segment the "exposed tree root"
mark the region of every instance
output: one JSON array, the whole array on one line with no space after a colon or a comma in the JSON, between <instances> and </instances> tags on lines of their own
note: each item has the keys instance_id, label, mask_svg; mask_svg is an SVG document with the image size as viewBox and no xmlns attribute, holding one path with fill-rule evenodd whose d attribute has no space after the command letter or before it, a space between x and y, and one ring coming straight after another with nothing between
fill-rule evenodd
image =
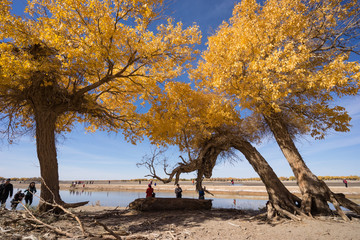
<instances>
[{"instance_id":1,"label":"exposed tree root","mask_svg":"<svg viewBox=\"0 0 360 240\"><path fill-rule=\"evenodd\" d=\"M270 204L270 206L271 206L279 213L283 216L284 216L296 221L300 221L302 219L298 217L284 209L282 209L279 205L275 204Z\"/></svg>"},{"instance_id":2,"label":"exposed tree root","mask_svg":"<svg viewBox=\"0 0 360 240\"><path fill-rule=\"evenodd\" d=\"M337 202L339 202L340 205L348 209L353 211L359 215L360 215L360 206L357 204L346 198L344 194L340 193L333 193L333 195Z\"/></svg>"},{"instance_id":3,"label":"exposed tree root","mask_svg":"<svg viewBox=\"0 0 360 240\"><path fill-rule=\"evenodd\" d=\"M54 213L58 213L67 212L68 214L71 212L67 211L66 212L66 208L74 208L83 206L89 203L89 201L80 202L76 203L66 203L61 200L62 201L56 202L55 199L55 195L50 189L44 180L42 178L42 183L52 195L53 197L53 202L49 202L44 200L44 199L39 196L34 194L36 196L40 199L39 210L40 212L53 211Z\"/></svg>"},{"instance_id":4,"label":"exposed tree root","mask_svg":"<svg viewBox=\"0 0 360 240\"><path fill-rule=\"evenodd\" d=\"M319 180L316 183L316 190L313 185L307 188L311 191L313 188L315 193L307 192L303 194L302 208L303 212L310 216L313 214L331 215L334 212L329 208L328 202L333 204L337 213L341 216L344 221L351 221L346 215L341 208L341 206L353 211L358 214L360 214L360 206L357 204L346 198L344 194L339 194L333 193L327 185L323 181Z\"/></svg>"},{"instance_id":5,"label":"exposed tree root","mask_svg":"<svg viewBox=\"0 0 360 240\"><path fill-rule=\"evenodd\" d=\"M270 128L280 148L287 160L297 180L302 196L301 210L309 216L317 214L329 215L333 214L329 206L328 202L331 202L334 206L337 212L345 221L349 221L349 219L340 208L340 205L359 214L360 214L360 207L356 204L345 198L345 196L334 194L324 182L317 178L306 165L294 142L293 137L289 129L290 125L285 121L287 117L274 111L270 116L265 115L263 116L267 124Z\"/></svg>"}]
</instances>

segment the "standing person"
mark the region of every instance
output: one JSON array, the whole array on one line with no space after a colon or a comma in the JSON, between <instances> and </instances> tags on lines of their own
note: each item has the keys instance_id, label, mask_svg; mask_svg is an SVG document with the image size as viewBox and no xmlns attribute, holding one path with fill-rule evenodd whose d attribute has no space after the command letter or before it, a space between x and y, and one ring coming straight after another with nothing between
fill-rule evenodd
<instances>
[{"instance_id":1,"label":"standing person","mask_svg":"<svg viewBox=\"0 0 360 240\"><path fill-rule=\"evenodd\" d=\"M37 191L35 186L35 182L31 182L29 185L29 187L23 192L27 194L25 196L25 201L26 205L31 205L33 200L33 193L34 195Z\"/></svg>"},{"instance_id":2,"label":"standing person","mask_svg":"<svg viewBox=\"0 0 360 240\"><path fill-rule=\"evenodd\" d=\"M182 189L179 184L177 184L177 188L175 190L176 198L182 198Z\"/></svg>"},{"instance_id":3,"label":"standing person","mask_svg":"<svg viewBox=\"0 0 360 240\"><path fill-rule=\"evenodd\" d=\"M10 182L10 179L7 179L4 183L0 185L0 192L1 208L5 208L5 204L8 197L10 195L11 198L13 194L13 186Z\"/></svg>"},{"instance_id":4,"label":"standing person","mask_svg":"<svg viewBox=\"0 0 360 240\"><path fill-rule=\"evenodd\" d=\"M343 182L346 188L348 187L348 183L346 179L344 179Z\"/></svg>"},{"instance_id":5,"label":"standing person","mask_svg":"<svg viewBox=\"0 0 360 240\"><path fill-rule=\"evenodd\" d=\"M207 190L206 189L205 185L200 191L199 189L199 199L205 199L205 192L211 194L213 196L215 195L213 194Z\"/></svg>"},{"instance_id":6,"label":"standing person","mask_svg":"<svg viewBox=\"0 0 360 240\"><path fill-rule=\"evenodd\" d=\"M146 198L151 197L155 197L154 189L153 189L151 184L148 184L148 187L146 191Z\"/></svg>"},{"instance_id":7,"label":"standing person","mask_svg":"<svg viewBox=\"0 0 360 240\"><path fill-rule=\"evenodd\" d=\"M17 205L21 202L25 195L24 194L20 189L14 196L14 197L11 201L11 209L14 210L16 209Z\"/></svg>"}]
</instances>

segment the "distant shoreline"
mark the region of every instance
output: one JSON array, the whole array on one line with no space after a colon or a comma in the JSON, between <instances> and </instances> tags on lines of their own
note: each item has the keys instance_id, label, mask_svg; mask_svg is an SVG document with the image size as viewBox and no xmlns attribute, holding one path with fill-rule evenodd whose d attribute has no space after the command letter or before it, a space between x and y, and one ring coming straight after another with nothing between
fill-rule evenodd
<instances>
[{"instance_id":1,"label":"distant shoreline","mask_svg":"<svg viewBox=\"0 0 360 240\"><path fill-rule=\"evenodd\" d=\"M126 191L145 192L149 181L142 181L140 185L139 182L118 180L110 180L110 185L108 180L97 180L93 184L89 184L89 181L85 181L81 184L76 184L75 188L70 186L72 181L60 181L60 190L89 191L95 192L98 191ZM207 189L214 194L224 195L253 196L268 196L265 187L261 181L255 181L237 182L233 185L226 181L204 181L203 184ZM342 193L351 199L360 199L360 181L348 181L350 187L346 188L340 180L325 181L331 190L336 193ZM175 188L173 183L164 184L160 182L156 181L153 185L155 192L173 192ZM289 191L296 195L300 195L300 191L295 181L283 181L284 185L289 189ZM195 187L191 181L181 181L180 184L184 192L195 192ZM27 188L28 183L13 182L15 188Z\"/></svg>"}]
</instances>

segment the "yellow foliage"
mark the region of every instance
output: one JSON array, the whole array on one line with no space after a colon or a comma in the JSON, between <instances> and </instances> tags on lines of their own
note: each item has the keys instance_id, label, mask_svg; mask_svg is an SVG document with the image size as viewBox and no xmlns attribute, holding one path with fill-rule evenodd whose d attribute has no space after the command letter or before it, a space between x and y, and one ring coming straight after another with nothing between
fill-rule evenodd
<instances>
[{"instance_id":1,"label":"yellow foliage","mask_svg":"<svg viewBox=\"0 0 360 240\"><path fill-rule=\"evenodd\" d=\"M199 141L209 138L215 129L225 124L234 126L240 124L239 113L235 111L232 102L214 93L203 91L198 91L191 88L190 84L179 82L170 82L165 85L163 94L158 97L144 119L143 125L146 130L146 134L150 139L154 143L173 144L179 146L181 151L190 146L194 148L198 147Z\"/></svg>"},{"instance_id":2,"label":"yellow foliage","mask_svg":"<svg viewBox=\"0 0 360 240\"><path fill-rule=\"evenodd\" d=\"M110 129L116 131L120 129L128 130L130 126L140 119L136 109L139 104L145 104L160 94L162 84L181 75L183 70L194 57L194 45L199 43L201 35L196 25L184 28L182 24L170 19L159 25L154 31L149 28L150 24L159 17L163 0L65 0L61 1L43 0L30 0L26 9L27 16L17 16L11 13L11 1L0 0L0 93L2 105L1 112L6 115L16 116L21 126L25 127L34 124L35 109L48 108L57 114L57 132L70 131L74 122L86 122L90 131ZM46 106L38 107L34 101L42 94L49 94ZM34 77L41 73L41 78Z\"/></svg>"},{"instance_id":3,"label":"yellow foliage","mask_svg":"<svg viewBox=\"0 0 360 240\"><path fill-rule=\"evenodd\" d=\"M359 18L360 6L354 2L349 3L333 0L324 1L284 0L269 0L262 6L254 0L243 0L234 7L233 14L229 21L222 24L214 35L208 38L208 48L203 54L197 69L192 72L191 77L196 80L199 86L209 87L239 102L239 107L250 110L255 113L267 115L277 113L287 116L300 131L310 133L316 137L322 138L327 130L332 128L338 131L348 131L350 118L344 109L337 106L330 106L329 102L333 100L335 96L356 95L359 89L359 62L348 62L351 47L343 33L353 27L352 22ZM341 42L338 48L337 41Z\"/></svg>"}]
</instances>

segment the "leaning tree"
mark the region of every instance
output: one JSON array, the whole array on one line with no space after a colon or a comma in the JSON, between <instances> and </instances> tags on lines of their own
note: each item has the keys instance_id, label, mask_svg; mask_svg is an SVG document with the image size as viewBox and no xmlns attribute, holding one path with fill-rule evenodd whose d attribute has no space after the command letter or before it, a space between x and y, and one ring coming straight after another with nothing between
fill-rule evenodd
<instances>
[{"instance_id":1,"label":"leaning tree","mask_svg":"<svg viewBox=\"0 0 360 240\"><path fill-rule=\"evenodd\" d=\"M141 116L137 111L138 106L152 100L159 93L163 83L180 75L185 64L193 58L193 45L199 42L201 36L196 25L183 29L181 23L174 23L172 19L168 19L156 27L153 22L159 19L163 0L67 0L61 1L33 0L28 2L25 15L22 17L11 14L11 1L0 1L0 118L2 125L1 133L6 134L9 142L32 129L35 130L37 153L40 165L41 176L46 184L41 186L41 198L46 202L54 201L60 204L64 204L59 195L58 168L55 138L57 134L70 131L75 123L85 123L89 131L101 130L120 131L130 140L135 140L134 134L136 124ZM41 209L47 209L46 204L40 204Z\"/></svg>"},{"instance_id":2,"label":"leaning tree","mask_svg":"<svg viewBox=\"0 0 360 240\"><path fill-rule=\"evenodd\" d=\"M303 134L310 134L316 138L323 138L329 130L344 132L349 130L350 117L342 106L335 106L335 100L343 96L356 95L359 89L359 63L348 61L350 54L358 54L360 22L360 7L358 1L312 0L269 0L262 6L254 0L245 0L235 6L230 22L224 22L213 36L209 37L208 48L203 54L203 59L193 74L193 78L198 80L198 85L210 87L216 91L222 93L235 102L239 103L239 107L263 118L265 125L270 129L291 167L298 182L302 195L302 210L308 214L315 213L331 213L327 202L331 201L340 212L339 204L346 205L360 214L359 206L347 200L343 195L335 194L321 181L314 175L306 165L294 143L295 136Z\"/></svg>"},{"instance_id":3,"label":"leaning tree","mask_svg":"<svg viewBox=\"0 0 360 240\"><path fill-rule=\"evenodd\" d=\"M140 164L149 169L150 174L147 175L169 184L175 177L175 184L179 181L180 175L184 173L197 172L197 190L201 189L202 179L211 177L215 165L222 158L227 160L236 154L236 150L240 151L259 175L265 186L269 197L268 210L268 217L272 218L277 214L295 219L299 219L294 213L301 216L306 215L300 210L301 199L289 192L263 157L251 143L259 141L265 129L262 128L261 119L256 119L251 116L241 119L240 114L234 107L234 103L219 95L205 90L193 90L189 83L167 83L163 93L152 106L147 115L144 125L146 134L154 144L166 146L171 145L177 146L182 154L181 161L171 168L167 159L163 156L161 151L155 149L151 155L145 156ZM159 171L162 167L167 177L162 177L163 173Z\"/></svg>"}]
</instances>

